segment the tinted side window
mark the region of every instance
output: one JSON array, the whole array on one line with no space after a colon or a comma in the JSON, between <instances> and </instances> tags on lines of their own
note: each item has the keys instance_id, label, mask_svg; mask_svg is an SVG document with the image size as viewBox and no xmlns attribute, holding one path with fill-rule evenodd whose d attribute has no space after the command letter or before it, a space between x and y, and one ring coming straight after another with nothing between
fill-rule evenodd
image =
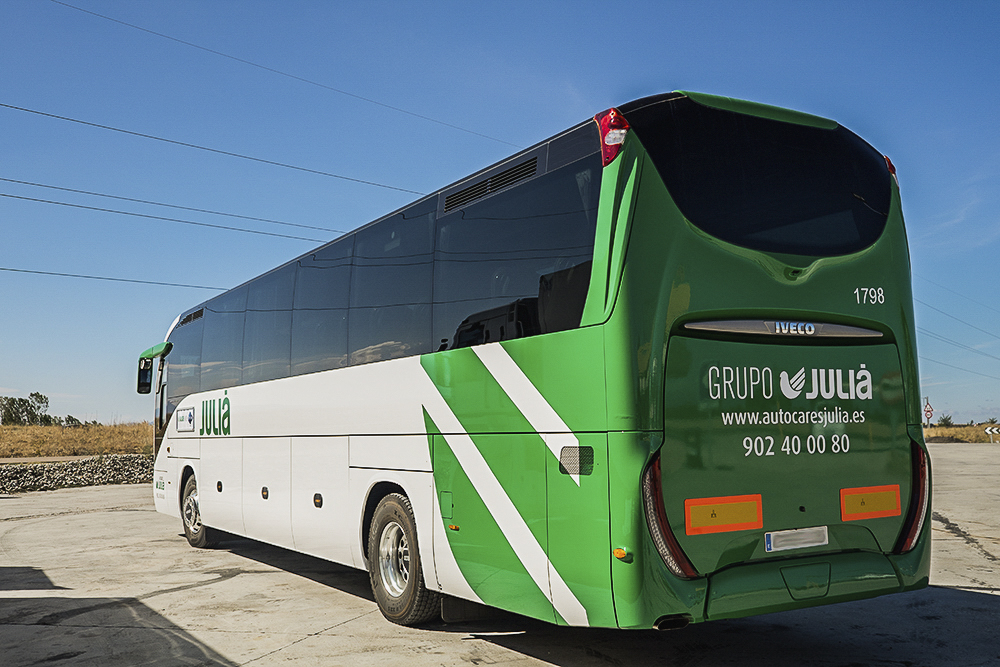
<instances>
[{"instance_id":1,"label":"tinted side window","mask_svg":"<svg viewBox=\"0 0 1000 667\"><path fill-rule=\"evenodd\" d=\"M219 296L206 304L201 364L201 391L231 387L240 384L242 380L243 335L247 290L245 286Z\"/></svg>"},{"instance_id":2,"label":"tinted side window","mask_svg":"<svg viewBox=\"0 0 1000 667\"><path fill-rule=\"evenodd\" d=\"M292 316L292 301L295 278L295 265L288 265L252 281L248 286L247 312L243 344L243 383L251 383L289 376Z\"/></svg>"},{"instance_id":3,"label":"tinted side window","mask_svg":"<svg viewBox=\"0 0 1000 667\"><path fill-rule=\"evenodd\" d=\"M351 235L321 249L299 260L297 268L292 330L291 372L294 375L338 368L346 366L348 358L347 323L352 256L355 237Z\"/></svg>"},{"instance_id":4,"label":"tinted side window","mask_svg":"<svg viewBox=\"0 0 1000 667\"><path fill-rule=\"evenodd\" d=\"M434 279L434 339L440 349L451 348L557 331L579 326L590 276L601 174L600 154L593 154L440 218L437 222Z\"/></svg>"},{"instance_id":5,"label":"tinted side window","mask_svg":"<svg viewBox=\"0 0 1000 667\"><path fill-rule=\"evenodd\" d=\"M359 231L356 235L350 303L349 330L348 335L351 365L431 352L431 296L433 255L431 251L436 201L428 200L414 205L400 213Z\"/></svg>"},{"instance_id":6,"label":"tinted side window","mask_svg":"<svg viewBox=\"0 0 1000 667\"><path fill-rule=\"evenodd\" d=\"M200 390L200 374L204 318L200 317L188 323L174 328L168 340L174 344L167 358L166 371L167 375L167 394L174 406L184 397Z\"/></svg>"}]
</instances>

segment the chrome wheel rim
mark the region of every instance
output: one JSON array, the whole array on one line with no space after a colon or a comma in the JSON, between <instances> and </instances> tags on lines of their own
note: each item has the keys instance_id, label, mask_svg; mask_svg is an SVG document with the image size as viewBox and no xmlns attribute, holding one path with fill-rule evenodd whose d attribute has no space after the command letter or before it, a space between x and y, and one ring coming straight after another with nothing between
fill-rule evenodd
<instances>
[{"instance_id":1,"label":"chrome wheel rim","mask_svg":"<svg viewBox=\"0 0 1000 667\"><path fill-rule=\"evenodd\" d=\"M183 507L183 517L185 525L193 536L197 534L202 530L202 520L201 522L198 500L197 488L194 492L185 497Z\"/></svg>"},{"instance_id":2,"label":"chrome wheel rim","mask_svg":"<svg viewBox=\"0 0 1000 667\"><path fill-rule=\"evenodd\" d=\"M382 530L379 541L379 550L378 565L380 577L385 590L393 597L400 597L405 590L408 581L410 562L408 545L404 532L398 523L390 522Z\"/></svg>"}]
</instances>

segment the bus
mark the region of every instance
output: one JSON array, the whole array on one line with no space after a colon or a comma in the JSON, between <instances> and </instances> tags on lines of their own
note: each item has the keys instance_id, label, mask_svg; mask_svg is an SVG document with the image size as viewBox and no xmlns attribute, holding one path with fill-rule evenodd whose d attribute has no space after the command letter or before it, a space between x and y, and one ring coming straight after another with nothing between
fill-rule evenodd
<instances>
[{"instance_id":1,"label":"bus","mask_svg":"<svg viewBox=\"0 0 1000 667\"><path fill-rule=\"evenodd\" d=\"M930 554L930 463L922 437L909 260L895 169L889 159L835 121L795 111L702 93L674 92L631 101L596 116L177 315L163 341L139 357L139 392L155 394L155 509L181 519L190 545L207 548L226 535L243 536L367 571L378 608L389 621L413 626L479 604L562 625L659 629L871 597L927 586Z\"/></svg>"}]
</instances>

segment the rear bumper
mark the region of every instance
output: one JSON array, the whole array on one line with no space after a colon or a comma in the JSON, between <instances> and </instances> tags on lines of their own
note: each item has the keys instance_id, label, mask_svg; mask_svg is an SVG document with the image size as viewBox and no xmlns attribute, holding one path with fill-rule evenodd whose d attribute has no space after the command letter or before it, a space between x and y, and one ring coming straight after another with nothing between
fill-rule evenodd
<instances>
[{"instance_id":1,"label":"rear bumper","mask_svg":"<svg viewBox=\"0 0 1000 667\"><path fill-rule=\"evenodd\" d=\"M904 584L890 560L883 554L856 552L747 564L723 570L710 576L705 611L705 620L726 619L860 599L902 591Z\"/></svg>"}]
</instances>

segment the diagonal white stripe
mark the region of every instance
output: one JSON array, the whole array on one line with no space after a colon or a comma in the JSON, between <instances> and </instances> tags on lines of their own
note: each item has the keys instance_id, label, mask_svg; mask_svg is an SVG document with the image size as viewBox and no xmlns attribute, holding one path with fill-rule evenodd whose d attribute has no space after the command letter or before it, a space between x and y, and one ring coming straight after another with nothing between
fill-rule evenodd
<instances>
[{"instance_id":1,"label":"diagonal white stripe","mask_svg":"<svg viewBox=\"0 0 1000 667\"><path fill-rule=\"evenodd\" d=\"M494 343L471 348L535 431L539 433L554 456L560 461L561 449L568 446L579 447L579 441L569 428L500 344ZM570 474L571 478L579 486L579 474Z\"/></svg>"},{"instance_id":2,"label":"diagonal white stripe","mask_svg":"<svg viewBox=\"0 0 1000 667\"><path fill-rule=\"evenodd\" d=\"M575 596L549 561L545 552L532 533L471 438L432 382L428 379L432 390L425 393L424 406L433 421L442 432L448 434L444 436L456 458L508 542L534 582L552 603L555 609L569 625L589 626L586 610Z\"/></svg>"}]
</instances>

